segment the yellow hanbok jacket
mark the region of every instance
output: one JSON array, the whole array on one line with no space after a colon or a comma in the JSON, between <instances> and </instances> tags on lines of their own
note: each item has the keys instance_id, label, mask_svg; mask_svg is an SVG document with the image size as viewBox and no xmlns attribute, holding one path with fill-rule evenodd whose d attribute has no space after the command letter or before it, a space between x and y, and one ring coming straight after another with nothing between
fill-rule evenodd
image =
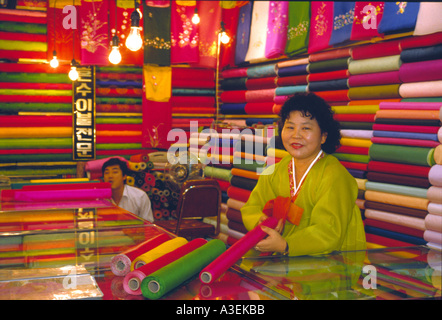
<instances>
[{"instance_id":1,"label":"yellow hanbok jacket","mask_svg":"<svg viewBox=\"0 0 442 320\"><path fill-rule=\"evenodd\" d=\"M323 158L319 159L310 170L298 194L295 204L304 209L302 217L298 226L286 221L282 235L289 244L289 256L325 254L334 251L365 250L366 246L365 232L360 211L356 204L358 189L356 181L335 157L325 153ZM247 202L241 209L243 222L248 231L256 226L259 219L263 214L262 209L268 201L279 196L290 197L288 167L292 156L288 155L278 163L266 169L261 175Z\"/></svg>"}]
</instances>

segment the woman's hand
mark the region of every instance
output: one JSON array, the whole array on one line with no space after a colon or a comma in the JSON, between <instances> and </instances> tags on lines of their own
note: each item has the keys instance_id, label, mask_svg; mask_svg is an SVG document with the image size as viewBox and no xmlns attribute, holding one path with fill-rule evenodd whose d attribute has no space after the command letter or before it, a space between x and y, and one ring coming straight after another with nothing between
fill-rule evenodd
<instances>
[{"instance_id":1,"label":"woman's hand","mask_svg":"<svg viewBox=\"0 0 442 320\"><path fill-rule=\"evenodd\" d=\"M274 230L265 226L261 226L261 228L268 236L264 239L259 242L255 247L256 250L263 252L284 252L286 249L287 243L285 239L281 235L283 227L283 221L279 220L277 225Z\"/></svg>"}]
</instances>

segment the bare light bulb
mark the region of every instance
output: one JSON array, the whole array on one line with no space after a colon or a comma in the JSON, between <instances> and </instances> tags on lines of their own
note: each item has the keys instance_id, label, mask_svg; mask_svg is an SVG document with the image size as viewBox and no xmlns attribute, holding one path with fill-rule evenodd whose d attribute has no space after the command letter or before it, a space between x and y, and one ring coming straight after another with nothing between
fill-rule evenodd
<instances>
[{"instance_id":1,"label":"bare light bulb","mask_svg":"<svg viewBox=\"0 0 442 320\"><path fill-rule=\"evenodd\" d=\"M121 54L119 50L119 38L115 35L112 39L112 46L111 51L109 55L109 61L113 64L118 64L121 62L122 58Z\"/></svg>"},{"instance_id":2,"label":"bare light bulb","mask_svg":"<svg viewBox=\"0 0 442 320\"><path fill-rule=\"evenodd\" d=\"M225 31L221 32L220 37L220 39L221 43L225 44L229 43L230 39L230 38Z\"/></svg>"},{"instance_id":3,"label":"bare light bulb","mask_svg":"<svg viewBox=\"0 0 442 320\"><path fill-rule=\"evenodd\" d=\"M140 28L138 27L131 27L130 32L126 40L126 47L130 50L135 52L141 49L143 42L142 37L141 39Z\"/></svg>"},{"instance_id":4,"label":"bare light bulb","mask_svg":"<svg viewBox=\"0 0 442 320\"><path fill-rule=\"evenodd\" d=\"M199 24L200 20L200 18L198 14L196 9L195 8L195 12L191 20L193 24Z\"/></svg>"},{"instance_id":5,"label":"bare light bulb","mask_svg":"<svg viewBox=\"0 0 442 320\"><path fill-rule=\"evenodd\" d=\"M71 70L70 70L68 75L69 77L72 81L76 81L79 77L78 71L77 71L76 67L76 63L74 59L73 59L71 63Z\"/></svg>"},{"instance_id":6,"label":"bare light bulb","mask_svg":"<svg viewBox=\"0 0 442 320\"><path fill-rule=\"evenodd\" d=\"M56 55L53 55L53 57L51 61L50 62L50 66L53 68L57 68L59 66L59 62Z\"/></svg>"}]
</instances>

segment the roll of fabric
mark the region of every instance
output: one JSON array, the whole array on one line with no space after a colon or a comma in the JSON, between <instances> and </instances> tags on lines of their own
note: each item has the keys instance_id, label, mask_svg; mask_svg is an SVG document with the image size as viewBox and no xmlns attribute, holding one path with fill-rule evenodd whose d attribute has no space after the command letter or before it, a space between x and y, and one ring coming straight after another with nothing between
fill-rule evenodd
<instances>
[{"instance_id":1,"label":"roll of fabric","mask_svg":"<svg viewBox=\"0 0 442 320\"><path fill-rule=\"evenodd\" d=\"M370 190L365 191L365 199L371 201L376 201L388 204L400 206L404 206L416 209L422 210L426 210L429 202L427 198L420 198L416 197L399 195L395 194L376 191Z\"/></svg>"},{"instance_id":2,"label":"roll of fabric","mask_svg":"<svg viewBox=\"0 0 442 320\"><path fill-rule=\"evenodd\" d=\"M415 147L434 148L439 145L439 142L427 140L412 139L402 138L380 137L372 137L372 142L376 144L397 145L404 146Z\"/></svg>"},{"instance_id":3,"label":"roll of fabric","mask_svg":"<svg viewBox=\"0 0 442 320\"><path fill-rule=\"evenodd\" d=\"M382 203L380 202L367 200L366 202L365 200L365 205L366 209L372 209L382 211L386 211L392 213L396 213L402 215L414 217L422 219L424 219L428 213L428 211L426 210L421 210L403 206L389 205L391 204Z\"/></svg>"},{"instance_id":4,"label":"roll of fabric","mask_svg":"<svg viewBox=\"0 0 442 320\"><path fill-rule=\"evenodd\" d=\"M245 108L246 104L245 101L244 103L223 103L220 107L220 112L223 114L246 114Z\"/></svg>"},{"instance_id":5,"label":"roll of fabric","mask_svg":"<svg viewBox=\"0 0 442 320\"><path fill-rule=\"evenodd\" d=\"M439 59L442 53L442 44L438 44L433 46L423 47L414 47L407 49L403 49L400 55L402 63L408 63ZM402 44L405 45L405 43Z\"/></svg>"},{"instance_id":6,"label":"roll of fabric","mask_svg":"<svg viewBox=\"0 0 442 320\"><path fill-rule=\"evenodd\" d=\"M379 109L393 109L397 110L408 109L429 110L440 110L441 106L441 103L437 102L382 102L380 103L379 104Z\"/></svg>"},{"instance_id":7,"label":"roll of fabric","mask_svg":"<svg viewBox=\"0 0 442 320\"><path fill-rule=\"evenodd\" d=\"M348 69L344 69L340 70L332 71L313 73L307 75L308 82L323 81L333 80L342 79L347 79L349 78L349 74Z\"/></svg>"},{"instance_id":8,"label":"roll of fabric","mask_svg":"<svg viewBox=\"0 0 442 320\"><path fill-rule=\"evenodd\" d=\"M433 155L434 153L434 148L409 147L409 146L384 145L380 144L372 144L370 148L369 153L370 159L377 161L399 163L422 166L433 166L435 163Z\"/></svg>"},{"instance_id":9,"label":"roll of fabric","mask_svg":"<svg viewBox=\"0 0 442 320\"><path fill-rule=\"evenodd\" d=\"M399 76L401 81L405 83L426 81L442 80L442 59L437 60L430 60L419 62L403 63L399 70ZM432 73L427 71L432 70Z\"/></svg>"},{"instance_id":10,"label":"roll of fabric","mask_svg":"<svg viewBox=\"0 0 442 320\"><path fill-rule=\"evenodd\" d=\"M393 55L391 56L384 56L375 58L371 58L359 60L350 60L348 67L348 69L351 75L364 74L384 72L393 71L399 71L400 65L401 67L401 62L400 55Z\"/></svg>"},{"instance_id":11,"label":"roll of fabric","mask_svg":"<svg viewBox=\"0 0 442 320\"><path fill-rule=\"evenodd\" d=\"M434 158L435 163L439 165L442 165L442 144L439 145L435 147Z\"/></svg>"},{"instance_id":12,"label":"roll of fabric","mask_svg":"<svg viewBox=\"0 0 442 320\"><path fill-rule=\"evenodd\" d=\"M250 179L238 176L232 176L232 178L230 180L231 185L236 187L245 189L250 191L253 190L256 185L257 181L254 179Z\"/></svg>"},{"instance_id":13,"label":"roll of fabric","mask_svg":"<svg viewBox=\"0 0 442 320\"><path fill-rule=\"evenodd\" d=\"M370 209L366 209L365 214L366 217L371 219L376 220L382 221L402 226L425 231L425 220L423 219L412 217L386 212Z\"/></svg>"},{"instance_id":14,"label":"roll of fabric","mask_svg":"<svg viewBox=\"0 0 442 320\"><path fill-rule=\"evenodd\" d=\"M377 123L373 124L373 130L378 131L383 131L404 132L410 132L421 133L434 134L438 133L438 131L440 127L432 126L434 127L429 126L407 125L386 124L382 124Z\"/></svg>"},{"instance_id":15,"label":"roll of fabric","mask_svg":"<svg viewBox=\"0 0 442 320\"><path fill-rule=\"evenodd\" d=\"M213 239L207 243L155 272L143 279L141 286L141 291L143 296L149 299L155 300L160 298L187 280L188 280L198 273L224 252L225 252L226 248L225 244L220 239Z\"/></svg>"},{"instance_id":16,"label":"roll of fabric","mask_svg":"<svg viewBox=\"0 0 442 320\"><path fill-rule=\"evenodd\" d=\"M251 192L252 191L248 190L233 186L230 186L228 190L227 189L227 194L229 197L230 198L245 202L247 202Z\"/></svg>"},{"instance_id":17,"label":"roll of fabric","mask_svg":"<svg viewBox=\"0 0 442 320\"><path fill-rule=\"evenodd\" d=\"M438 203L442 204L442 187L432 186L427 190L427 197L430 202Z\"/></svg>"},{"instance_id":18,"label":"roll of fabric","mask_svg":"<svg viewBox=\"0 0 442 320\"><path fill-rule=\"evenodd\" d=\"M245 177L243 178L258 180L259 176L256 172L252 171L245 170L237 168L232 168L231 171L231 175L234 176Z\"/></svg>"},{"instance_id":19,"label":"roll of fabric","mask_svg":"<svg viewBox=\"0 0 442 320\"><path fill-rule=\"evenodd\" d=\"M194 250L202 246L207 243L207 240L201 238L197 238L170 252L136 269L131 272L127 273L124 279L123 286L124 284L124 289L127 293L135 295L141 295L141 284L143 279L147 276L155 272L186 255L190 253Z\"/></svg>"},{"instance_id":20,"label":"roll of fabric","mask_svg":"<svg viewBox=\"0 0 442 320\"><path fill-rule=\"evenodd\" d=\"M426 133L404 132L385 131L375 130L374 132L374 136L377 137L383 137L398 138L407 139L426 140L432 141L434 142L438 142L437 134Z\"/></svg>"},{"instance_id":21,"label":"roll of fabric","mask_svg":"<svg viewBox=\"0 0 442 320\"><path fill-rule=\"evenodd\" d=\"M430 81L414 82L401 84L399 88L399 93L402 98L423 97L438 97L442 96L442 80L438 80L436 81Z\"/></svg>"},{"instance_id":22,"label":"roll of fabric","mask_svg":"<svg viewBox=\"0 0 442 320\"><path fill-rule=\"evenodd\" d=\"M400 113L395 110L380 110L376 112L376 119L386 118L387 119L403 119L426 120L439 120L439 110L402 110Z\"/></svg>"},{"instance_id":23,"label":"roll of fabric","mask_svg":"<svg viewBox=\"0 0 442 320\"><path fill-rule=\"evenodd\" d=\"M220 81L221 89L224 90L247 90L246 83L248 80L248 78L246 77L241 77L237 78L227 78Z\"/></svg>"},{"instance_id":24,"label":"roll of fabric","mask_svg":"<svg viewBox=\"0 0 442 320\"><path fill-rule=\"evenodd\" d=\"M442 31L442 25L440 20L436 12L441 12L442 8L440 3L424 2L420 3L419 12L417 16L416 24L413 35L415 36L431 34Z\"/></svg>"},{"instance_id":25,"label":"roll of fabric","mask_svg":"<svg viewBox=\"0 0 442 320\"><path fill-rule=\"evenodd\" d=\"M373 171L378 172L394 174L401 174L407 176L409 176L425 178L429 177L430 168L426 166L408 165L409 164L393 163L371 160L368 165L369 171ZM433 168L437 166L437 165L430 167Z\"/></svg>"},{"instance_id":26,"label":"roll of fabric","mask_svg":"<svg viewBox=\"0 0 442 320\"><path fill-rule=\"evenodd\" d=\"M269 217L253 229L245 234L245 235L208 265L201 271L199 277L202 283L210 284L217 280L220 276L246 253L251 249L261 240L267 235L261 228L262 225L273 229L276 227L278 220L272 217Z\"/></svg>"},{"instance_id":27,"label":"roll of fabric","mask_svg":"<svg viewBox=\"0 0 442 320\"><path fill-rule=\"evenodd\" d=\"M314 82L310 82L308 85L308 91L312 92L319 91L340 90L348 89L349 88L348 81L347 79L337 79L339 80L318 81ZM278 92L278 87L277 90Z\"/></svg>"},{"instance_id":28,"label":"roll of fabric","mask_svg":"<svg viewBox=\"0 0 442 320\"><path fill-rule=\"evenodd\" d=\"M348 79L348 85L351 87L374 86L377 85L400 84L401 82L399 71L385 71L387 72L372 73L366 74L350 75Z\"/></svg>"},{"instance_id":29,"label":"roll of fabric","mask_svg":"<svg viewBox=\"0 0 442 320\"><path fill-rule=\"evenodd\" d=\"M367 234L372 234L384 237L391 239L416 245L425 245L426 241L421 237L417 237L397 232L375 227L369 226L365 226L365 230Z\"/></svg>"},{"instance_id":30,"label":"roll of fabric","mask_svg":"<svg viewBox=\"0 0 442 320\"><path fill-rule=\"evenodd\" d=\"M211 166L207 166L204 168L204 172L205 176L214 178L222 180L228 181L230 180L232 175L231 171L227 169L219 168Z\"/></svg>"},{"instance_id":31,"label":"roll of fabric","mask_svg":"<svg viewBox=\"0 0 442 320\"><path fill-rule=\"evenodd\" d=\"M275 95L280 96L287 96L292 95L299 92L307 92L308 88L308 86L306 85L300 85L298 86L289 86L277 87L275 90Z\"/></svg>"},{"instance_id":32,"label":"roll of fabric","mask_svg":"<svg viewBox=\"0 0 442 320\"><path fill-rule=\"evenodd\" d=\"M74 192L70 192L66 190L60 190L40 191L32 190L34 191L11 190L2 190L1 197L3 202L35 202L56 201L71 200L94 199L100 198L101 199L110 199L112 195L112 191L110 188L104 189L88 189L86 185L84 189L79 189Z\"/></svg>"},{"instance_id":33,"label":"roll of fabric","mask_svg":"<svg viewBox=\"0 0 442 320\"><path fill-rule=\"evenodd\" d=\"M335 114L375 114L379 109L379 105L352 105L350 106L331 106L331 107Z\"/></svg>"},{"instance_id":34,"label":"roll of fabric","mask_svg":"<svg viewBox=\"0 0 442 320\"><path fill-rule=\"evenodd\" d=\"M170 236L164 233L162 233L131 248L119 254L115 255L112 259L110 264L111 270L116 276L124 276L130 272L130 267L132 262L135 258L148 251L154 248L168 240L170 240Z\"/></svg>"},{"instance_id":35,"label":"roll of fabric","mask_svg":"<svg viewBox=\"0 0 442 320\"><path fill-rule=\"evenodd\" d=\"M374 172L367 172L367 178L371 181L375 181L385 183L391 183L421 188L429 188L430 184L428 178L424 178L405 176L386 173Z\"/></svg>"},{"instance_id":36,"label":"roll of fabric","mask_svg":"<svg viewBox=\"0 0 442 320\"><path fill-rule=\"evenodd\" d=\"M430 202L427 209L428 209L428 213L434 214L437 215L442 215L442 205L437 203L431 202Z\"/></svg>"},{"instance_id":37,"label":"roll of fabric","mask_svg":"<svg viewBox=\"0 0 442 320\"><path fill-rule=\"evenodd\" d=\"M285 77L299 75L306 75L308 72L308 64L303 64L305 65L297 65L279 68L278 67L277 73L278 77Z\"/></svg>"},{"instance_id":38,"label":"roll of fabric","mask_svg":"<svg viewBox=\"0 0 442 320\"><path fill-rule=\"evenodd\" d=\"M413 196L423 198L427 198L430 200L427 195L429 190L425 188L421 188L406 186L397 185L389 183L384 183L369 181L367 181L365 185L367 190L372 190L376 191L396 194L408 196Z\"/></svg>"},{"instance_id":39,"label":"roll of fabric","mask_svg":"<svg viewBox=\"0 0 442 320\"><path fill-rule=\"evenodd\" d=\"M188 243L186 239L182 237L176 237L162 243L148 251L140 255L133 260L131 264L130 270L132 271L146 264L151 262L160 257Z\"/></svg>"},{"instance_id":40,"label":"roll of fabric","mask_svg":"<svg viewBox=\"0 0 442 320\"><path fill-rule=\"evenodd\" d=\"M441 165L435 164L437 165L432 166L428 173L429 182L434 186L442 187L442 165Z\"/></svg>"},{"instance_id":41,"label":"roll of fabric","mask_svg":"<svg viewBox=\"0 0 442 320\"><path fill-rule=\"evenodd\" d=\"M235 210L240 211L241 209L245 204L245 202L229 198L227 201L227 203L228 207Z\"/></svg>"},{"instance_id":42,"label":"roll of fabric","mask_svg":"<svg viewBox=\"0 0 442 320\"><path fill-rule=\"evenodd\" d=\"M271 77L257 78L247 78L245 84L245 88L248 90L265 89L274 88L277 86L276 83L277 78L272 76ZM232 90L237 90L240 88L236 88Z\"/></svg>"},{"instance_id":43,"label":"roll of fabric","mask_svg":"<svg viewBox=\"0 0 442 320\"><path fill-rule=\"evenodd\" d=\"M314 93L317 95L321 97L328 102L336 102L349 101L350 99L348 95L349 91L350 90L336 90L332 91L321 91Z\"/></svg>"},{"instance_id":44,"label":"roll of fabric","mask_svg":"<svg viewBox=\"0 0 442 320\"><path fill-rule=\"evenodd\" d=\"M416 237L423 238L424 232L423 230L413 229L415 228L406 227L388 222L367 218L365 219L364 220L364 225L367 226L371 226L377 228L391 231L400 233L405 234Z\"/></svg>"},{"instance_id":45,"label":"roll of fabric","mask_svg":"<svg viewBox=\"0 0 442 320\"><path fill-rule=\"evenodd\" d=\"M276 88L270 88L272 89L252 90L247 90L245 94L245 98L246 102L273 102L275 94Z\"/></svg>"},{"instance_id":46,"label":"roll of fabric","mask_svg":"<svg viewBox=\"0 0 442 320\"><path fill-rule=\"evenodd\" d=\"M336 59L313 62L311 62L308 66L307 71L310 73L328 72L340 70L347 70L349 66L351 59L347 57L343 57L345 58L340 58Z\"/></svg>"},{"instance_id":47,"label":"roll of fabric","mask_svg":"<svg viewBox=\"0 0 442 320\"><path fill-rule=\"evenodd\" d=\"M400 96L399 92L400 88L400 84L392 84L388 85L369 86L355 87L351 87L348 91L348 95L351 100L366 99L384 99L399 98Z\"/></svg>"},{"instance_id":48,"label":"roll of fabric","mask_svg":"<svg viewBox=\"0 0 442 320\"><path fill-rule=\"evenodd\" d=\"M428 214L425 218L425 227L426 229L441 233L442 233L442 216L438 215Z\"/></svg>"},{"instance_id":49,"label":"roll of fabric","mask_svg":"<svg viewBox=\"0 0 442 320\"><path fill-rule=\"evenodd\" d=\"M0 128L0 138L51 138L72 137L72 127L16 127L14 128Z\"/></svg>"},{"instance_id":50,"label":"roll of fabric","mask_svg":"<svg viewBox=\"0 0 442 320\"><path fill-rule=\"evenodd\" d=\"M28 127L68 127L72 126L72 116L66 116L62 115L58 116L54 116L50 115L46 116L34 116L22 115L18 116L12 115L8 115L6 116L0 116L0 127L21 127L25 122Z\"/></svg>"},{"instance_id":51,"label":"roll of fabric","mask_svg":"<svg viewBox=\"0 0 442 320\"><path fill-rule=\"evenodd\" d=\"M372 143L370 140L366 139L347 138L341 138L341 145L347 146L362 147L369 147L373 144Z\"/></svg>"},{"instance_id":52,"label":"roll of fabric","mask_svg":"<svg viewBox=\"0 0 442 320\"><path fill-rule=\"evenodd\" d=\"M255 78L272 77L276 76L278 73L278 68L276 63L270 63L272 64L257 65L247 68L247 74L248 78Z\"/></svg>"},{"instance_id":53,"label":"roll of fabric","mask_svg":"<svg viewBox=\"0 0 442 320\"><path fill-rule=\"evenodd\" d=\"M336 151L336 152L343 153L353 154L368 155L369 149L368 147L360 147L344 146L340 146Z\"/></svg>"},{"instance_id":54,"label":"roll of fabric","mask_svg":"<svg viewBox=\"0 0 442 320\"><path fill-rule=\"evenodd\" d=\"M307 79L307 75L297 75L297 76L277 77L276 80L277 87L290 86L305 85L308 83Z\"/></svg>"},{"instance_id":55,"label":"roll of fabric","mask_svg":"<svg viewBox=\"0 0 442 320\"><path fill-rule=\"evenodd\" d=\"M425 230L423 237L427 242L431 242L436 243L442 245L442 233L431 230Z\"/></svg>"},{"instance_id":56,"label":"roll of fabric","mask_svg":"<svg viewBox=\"0 0 442 320\"><path fill-rule=\"evenodd\" d=\"M237 90L233 91L223 91L220 96L220 98L223 102L224 103L243 103L247 102L246 99L246 90Z\"/></svg>"}]
</instances>

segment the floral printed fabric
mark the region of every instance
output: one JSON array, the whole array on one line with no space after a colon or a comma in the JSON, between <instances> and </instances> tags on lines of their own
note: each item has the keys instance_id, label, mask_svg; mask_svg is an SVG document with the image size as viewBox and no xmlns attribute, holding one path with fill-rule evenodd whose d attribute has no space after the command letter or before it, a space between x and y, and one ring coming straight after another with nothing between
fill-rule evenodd
<instances>
[{"instance_id":1,"label":"floral printed fabric","mask_svg":"<svg viewBox=\"0 0 442 320\"><path fill-rule=\"evenodd\" d=\"M309 36L310 18L310 2L306 1L290 1L289 5L287 37L285 52L290 57L307 52L308 40Z\"/></svg>"},{"instance_id":2,"label":"floral printed fabric","mask_svg":"<svg viewBox=\"0 0 442 320\"><path fill-rule=\"evenodd\" d=\"M351 32L354 19L355 2L334 2L334 8L333 28L331 36L329 43L330 46L335 46L343 43L350 40Z\"/></svg>"}]
</instances>

